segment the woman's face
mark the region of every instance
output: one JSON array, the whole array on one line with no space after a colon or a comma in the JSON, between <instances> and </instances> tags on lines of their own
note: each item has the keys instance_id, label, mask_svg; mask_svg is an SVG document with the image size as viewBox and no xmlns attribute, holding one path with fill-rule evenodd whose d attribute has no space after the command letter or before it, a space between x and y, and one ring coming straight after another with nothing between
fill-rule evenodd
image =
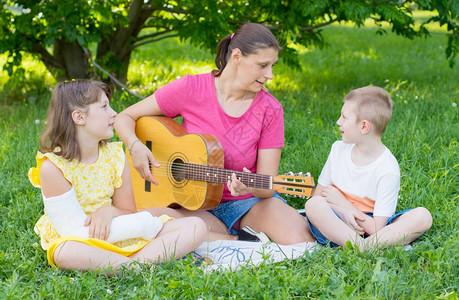
<instances>
[{"instance_id":1,"label":"woman's face","mask_svg":"<svg viewBox=\"0 0 459 300\"><path fill-rule=\"evenodd\" d=\"M271 48L259 50L256 54L253 54L245 56L241 55L236 60L236 64L238 67L238 78L244 87L244 89L255 93L260 91L265 83L269 80L273 79L273 67L278 60L278 50Z\"/></svg>"}]
</instances>

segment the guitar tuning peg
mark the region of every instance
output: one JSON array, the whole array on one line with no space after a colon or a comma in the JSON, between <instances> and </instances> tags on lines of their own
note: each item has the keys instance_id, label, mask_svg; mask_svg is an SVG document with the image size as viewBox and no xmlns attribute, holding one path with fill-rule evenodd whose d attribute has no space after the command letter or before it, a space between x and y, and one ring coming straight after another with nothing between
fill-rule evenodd
<instances>
[{"instance_id":1,"label":"guitar tuning peg","mask_svg":"<svg viewBox=\"0 0 459 300\"><path fill-rule=\"evenodd\" d=\"M299 176L303 176L303 172L300 172L295 175Z\"/></svg>"},{"instance_id":2,"label":"guitar tuning peg","mask_svg":"<svg viewBox=\"0 0 459 300\"><path fill-rule=\"evenodd\" d=\"M284 175L290 175L291 176L295 174L291 171L290 171Z\"/></svg>"},{"instance_id":3,"label":"guitar tuning peg","mask_svg":"<svg viewBox=\"0 0 459 300\"><path fill-rule=\"evenodd\" d=\"M310 177L311 177L310 171L309 173L308 171L305 175L305 176Z\"/></svg>"}]
</instances>

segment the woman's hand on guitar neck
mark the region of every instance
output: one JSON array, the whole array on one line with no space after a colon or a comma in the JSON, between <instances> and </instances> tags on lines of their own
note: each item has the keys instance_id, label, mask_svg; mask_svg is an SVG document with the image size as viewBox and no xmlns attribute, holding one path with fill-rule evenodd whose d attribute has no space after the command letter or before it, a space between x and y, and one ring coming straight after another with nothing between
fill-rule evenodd
<instances>
[{"instance_id":1,"label":"woman's hand on guitar neck","mask_svg":"<svg viewBox=\"0 0 459 300\"><path fill-rule=\"evenodd\" d=\"M231 180L228 180L227 185L229 190L234 197L238 197L238 196L247 194L251 192L251 188L249 188L243 183L238 179L235 173L232 173L232 175ZM252 173L248 169L244 167L242 171L247 172Z\"/></svg>"},{"instance_id":2,"label":"woman's hand on guitar neck","mask_svg":"<svg viewBox=\"0 0 459 300\"><path fill-rule=\"evenodd\" d=\"M155 159L152 153L143 143L137 142L131 147L130 151L134 168L135 168L141 177L146 180L156 185L159 184L153 176L150 166L159 167L160 165Z\"/></svg>"}]
</instances>

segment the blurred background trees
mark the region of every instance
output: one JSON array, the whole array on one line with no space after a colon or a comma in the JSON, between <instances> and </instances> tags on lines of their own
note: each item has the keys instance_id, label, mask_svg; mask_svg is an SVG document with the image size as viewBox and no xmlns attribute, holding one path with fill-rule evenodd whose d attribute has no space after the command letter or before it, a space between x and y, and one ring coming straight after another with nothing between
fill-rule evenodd
<instances>
[{"instance_id":1,"label":"blurred background trees","mask_svg":"<svg viewBox=\"0 0 459 300\"><path fill-rule=\"evenodd\" d=\"M30 53L43 62L49 72L58 80L77 78L108 78L94 67L94 62L123 83L127 82L127 75L132 51L138 47L167 38L178 37L200 47L211 50L215 49L219 40L246 22L262 23L272 30L284 48L283 59L297 66L296 45L323 47L327 44L321 32L322 27L335 23L351 22L358 26L364 26L366 20L372 20L379 28L378 33L383 35L386 29L381 25L388 24L395 33L411 39L430 35L425 25L434 21L447 28L448 38L445 55L451 67L458 53L459 33L458 26L459 2L450 0L390 1L384 0L244 0L225 1L221 0L183 0L173 1L151 0L108 0L104 1L86 0L63 1L59 0L34 1L30 0L0 0L0 53L7 53L8 59L3 67L9 75L24 72L21 62L24 53ZM413 9L434 11L434 16L416 25L411 13Z\"/></svg>"}]
</instances>

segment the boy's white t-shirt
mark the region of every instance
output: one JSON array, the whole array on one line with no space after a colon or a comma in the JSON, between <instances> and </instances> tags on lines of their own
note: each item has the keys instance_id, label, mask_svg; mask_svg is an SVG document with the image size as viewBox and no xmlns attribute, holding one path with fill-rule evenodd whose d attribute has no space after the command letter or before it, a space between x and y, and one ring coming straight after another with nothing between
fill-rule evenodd
<instances>
[{"instance_id":1,"label":"boy's white t-shirt","mask_svg":"<svg viewBox=\"0 0 459 300\"><path fill-rule=\"evenodd\" d=\"M395 213L400 185L400 172L397 160L387 147L380 157L370 164L365 166L358 166L353 163L351 159L351 152L355 144L346 144L341 141L336 141L333 145L327 160L317 182L324 187L334 185L344 192L353 195L364 198L368 198L375 201L373 215L376 216L390 217Z\"/></svg>"}]
</instances>

